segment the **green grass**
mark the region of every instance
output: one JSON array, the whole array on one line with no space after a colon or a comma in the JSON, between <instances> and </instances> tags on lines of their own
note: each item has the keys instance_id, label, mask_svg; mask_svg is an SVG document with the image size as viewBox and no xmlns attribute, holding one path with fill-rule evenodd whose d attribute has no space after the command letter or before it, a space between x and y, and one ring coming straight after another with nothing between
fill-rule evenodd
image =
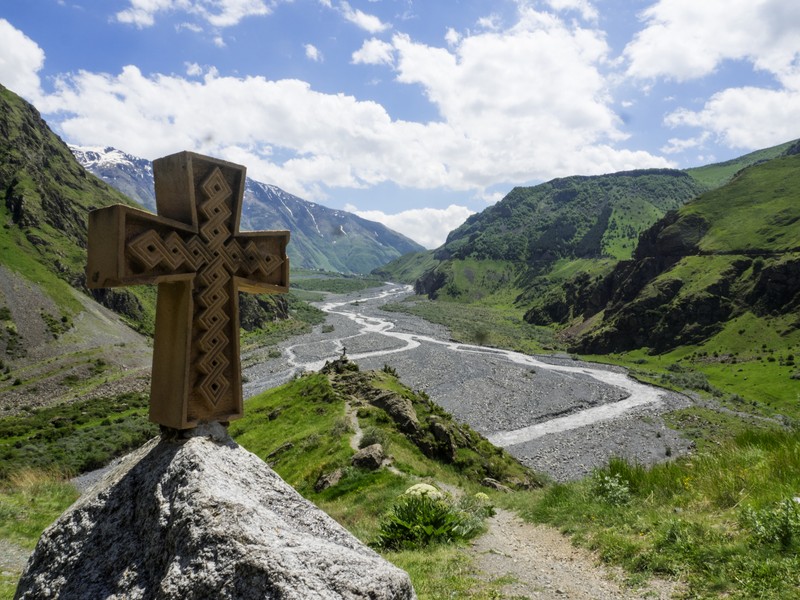
<instances>
[{"instance_id":1,"label":"green grass","mask_svg":"<svg viewBox=\"0 0 800 600\"><path fill-rule=\"evenodd\" d=\"M800 247L800 226L792 226L800 217L800 156L796 155L777 159L742 172L731 185L705 194L686 205L682 211L683 215L699 214L710 224L710 228L700 243L700 249L707 252L769 252L798 251Z\"/></svg>"},{"instance_id":2,"label":"green grass","mask_svg":"<svg viewBox=\"0 0 800 600\"><path fill-rule=\"evenodd\" d=\"M382 286L385 282L381 279L349 275L326 273L320 273L312 276L300 274L291 280L291 288L299 290L336 293L341 294L349 293Z\"/></svg>"},{"instance_id":3,"label":"green grass","mask_svg":"<svg viewBox=\"0 0 800 600\"><path fill-rule=\"evenodd\" d=\"M686 598L728 597L735 598L782 598L797 597L800 574L800 513L783 521L782 502L795 497L800 486L800 432L774 429L744 431L729 441L692 457L648 469L617 460L593 477L574 483L553 486L536 496L517 494L509 498L509 504L533 521L555 525L581 544L596 551L605 562L623 565L633 576L679 576L687 582Z\"/></svg>"},{"instance_id":4,"label":"green grass","mask_svg":"<svg viewBox=\"0 0 800 600\"><path fill-rule=\"evenodd\" d=\"M0 537L21 547L32 550L41 534L78 496L76 489L57 474L52 472L35 469L24 469L16 472L9 478L0 480Z\"/></svg>"},{"instance_id":5,"label":"green grass","mask_svg":"<svg viewBox=\"0 0 800 600\"><path fill-rule=\"evenodd\" d=\"M717 402L728 408L739 412L778 419L800 420L800 379L795 378L800 369L800 330L793 328L795 316L759 317L748 312L727 322L721 331L702 343L694 346L684 346L662 355L651 355L644 349L618 354L587 356L588 359L625 366L642 379L676 389L682 389L679 376L694 373L702 374L711 389L704 390Z\"/></svg>"},{"instance_id":6,"label":"green grass","mask_svg":"<svg viewBox=\"0 0 800 600\"><path fill-rule=\"evenodd\" d=\"M412 253L404 255L396 259L384 266L372 271L374 276L398 282L412 284L428 270L436 266L438 262L434 257L434 251L423 251L425 252Z\"/></svg>"},{"instance_id":7,"label":"green grass","mask_svg":"<svg viewBox=\"0 0 800 600\"><path fill-rule=\"evenodd\" d=\"M604 255L619 260L629 260L637 243L639 234L654 223L664 215L664 210L651 204L646 198L639 196L632 196L619 201L614 205L607 228L602 237L602 250Z\"/></svg>"},{"instance_id":8,"label":"green grass","mask_svg":"<svg viewBox=\"0 0 800 600\"><path fill-rule=\"evenodd\" d=\"M42 533L65 509L77 499L78 494L74 486L64 480L62 476L53 472L34 469L24 469L15 472L10 478L0 478L0 539L15 546L29 550L33 549ZM13 600L21 572L13 570L3 571L0 575L0 600Z\"/></svg>"},{"instance_id":9,"label":"green grass","mask_svg":"<svg viewBox=\"0 0 800 600\"><path fill-rule=\"evenodd\" d=\"M101 467L115 457L140 445L158 433L158 428L147 420L147 396L130 393L110 398L102 398L38 409L15 416L3 417L0 421L0 478L11 477L17 472L32 468L60 473L68 476Z\"/></svg>"},{"instance_id":10,"label":"green grass","mask_svg":"<svg viewBox=\"0 0 800 600\"><path fill-rule=\"evenodd\" d=\"M497 305L499 299L497 293L515 296L518 291L513 289L513 283L517 276L518 269L511 261L493 260L479 260L468 258L460 261L453 261L450 265L452 276L449 283L442 291L442 296L451 299L463 302Z\"/></svg>"},{"instance_id":11,"label":"green grass","mask_svg":"<svg viewBox=\"0 0 800 600\"><path fill-rule=\"evenodd\" d=\"M507 348L523 352L532 353L552 350L555 344L554 333L550 328L538 327L525 322L520 311L508 306L491 306L441 301L432 301L418 297L412 297L406 302L385 304L382 309L390 311L405 312L445 326L450 329L452 339L466 343Z\"/></svg>"},{"instance_id":12,"label":"green grass","mask_svg":"<svg viewBox=\"0 0 800 600\"><path fill-rule=\"evenodd\" d=\"M281 341L310 331L313 325L317 325L324 322L326 317L324 312L311 305L296 292L292 291L286 296L289 307L289 318L267 323L260 328L249 331L241 331L241 352L261 347L274 345Z\"/></svg>"},{"instance_id":13,"label":"green grass","mask_svg":"<svg viewBox=\"0 0 800 600\"><path fill-rule=\"evenodd\" d=\"M325 375L317 374L302 378L248 400L244 418L231 424L230 431L240 444L269 463L280 473L285 472L286 481L305 495L313 491L313 486L322 471L346 466L352 452L342 434L346 432L343 400L336 395ZM286 444L292 444L291 452L282 452L271 458L267 458ZM301 401L292 401L295 397Z\"/></svg>"},{"instance_id":14,"label":"green grass","mask_svg":"<svg viewBox=\"0 0 800 600\"><path fill-rule=\"evenodd\" d=\"M760 150L729 161L684 170L693 178L710 189L718 188L730 181L737 172L746 167L761 161L777 158L795 142L788 142L783 144L769 148Z\"/></svg>"},{"instance_id":15,"label":"green grass","mask_svg":"<svg viewBox=\"0 0 800 600\"><path fill-rule=\"evenodd\" d=\"M75 296L75 292L68 283L54 274L51 266L43 262L37 257L38 253L17 227L0 227L0 255L2 264L13 271L38 284L59 309L64 314L71 317L82 310L82 306ZM0 206L0 218L5 223L11 218L5 206Z\"/></svg>"},{"instance_id":16,"label":"green grass","mask_svg":"<svg viewBox=\"0 0 800 600\"><path fill-rule=\"evenodd\" d=\"M502 584L509 582L502 579L486 582L478 576L469 558L461 549L451 546L439 546L424 552L415 551L389 552L383 554L388 560L409 573L419 600L441 600L453 598L468 598L474 600L499 600L506 597L500 591Z\"/></svg>"}]
</instances>

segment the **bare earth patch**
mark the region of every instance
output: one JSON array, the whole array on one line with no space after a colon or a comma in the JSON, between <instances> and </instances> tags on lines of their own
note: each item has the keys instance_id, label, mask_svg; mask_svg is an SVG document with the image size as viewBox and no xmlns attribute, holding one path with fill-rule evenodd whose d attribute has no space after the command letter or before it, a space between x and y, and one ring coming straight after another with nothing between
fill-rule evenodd
<instances>
[{"instance_id":1,"label":"bare earth patch","mask_svg":"<svg viewBox=\"0 0 800 600\"><path fill-rule=\"evenodd\" d=\"M651 581L646 587L633 589L624 585L622 571L601 565L590 552L572 545L568 539L553 528L525 522L509 510L498 509L497 514L488 521L488 532L474 541L470 549L476 569L492 580L502 578L510 582L502 587L502 593L509 598L604 600L653 598L666 600L673 597L680 589L676 582L659 580Z\"/></svg>"}]
</instances>

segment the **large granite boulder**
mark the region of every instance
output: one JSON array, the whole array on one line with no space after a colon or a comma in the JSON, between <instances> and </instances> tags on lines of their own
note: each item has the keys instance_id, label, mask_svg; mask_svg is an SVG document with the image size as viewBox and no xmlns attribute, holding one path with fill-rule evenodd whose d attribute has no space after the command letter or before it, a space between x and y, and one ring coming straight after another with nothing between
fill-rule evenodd
<instances>
[{"instance_id":1,"label":"large granite boulder","mask_svg":"<svg viewBox=\"0 0 800 600\"><path fill-rule=\"evenodd\" d=\"M407 574L382 559L283 481L262 460L235 444L219 425L180 440L154 440L131 455L69 508L43 535L29 561L16 593L18 599L193 599L403 599L416 597Z\"/></svg>"}]
</instances>

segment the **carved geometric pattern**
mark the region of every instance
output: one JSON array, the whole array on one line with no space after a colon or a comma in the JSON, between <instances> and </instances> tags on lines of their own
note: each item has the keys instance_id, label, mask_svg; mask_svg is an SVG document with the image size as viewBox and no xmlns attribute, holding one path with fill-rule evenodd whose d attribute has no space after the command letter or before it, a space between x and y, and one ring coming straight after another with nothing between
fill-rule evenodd
<instances>
[{"instance_id":1,"label":"carved geometric pattern","mask_svg":"<svg viewBox=\"0 0 800 600\"><path fill-rule=\"evenodd\" d=\"M149 270L160 267L175 271L183 267L196 273L195 285L196 301L194 321L201 331L197 340L198 355L196 365L199 375L196 389L206 402L216 407L219 401L226 396L231 383L225 375L230 363L226 353L230 340L228 335L231 275L249 277L258 272L265 278L281 266L283 258L260 251L253 240L237 241L231 230L231 201L232 191L219 168L215 168L200 187L205 198L198 206L198 234L181 236L173 230L162 237L155 229L148 229L128 242L127 250L131 258Z\"/></svg>"},{"instance_id":2,"label":"carved geometric pattern","mask_svg":"<svg viewBox=\"0 0 800 600\"><path fill-rule=\"evenodd\" d=\"M288 287L289 267L285 249L290 237L288 231L239 232L239 224L247 172L243 166L189 152L181 152L155 160L153 166L158 214L154 215L121 204L90 211L86 284L90 289L131 285L158 284L149 418L167 428L183 430L205 422L226 422L243 416L239 346L238 292L284 293Z\"/></svg>"}]
</instances>

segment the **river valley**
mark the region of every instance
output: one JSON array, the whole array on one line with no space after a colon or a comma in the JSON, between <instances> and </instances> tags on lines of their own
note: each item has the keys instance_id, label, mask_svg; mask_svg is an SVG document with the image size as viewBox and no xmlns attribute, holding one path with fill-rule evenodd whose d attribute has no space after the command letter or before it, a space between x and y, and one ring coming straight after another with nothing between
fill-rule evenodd
<instances>
[{"instance_id":1,"label":"river valley","mask_svg":"<svg viewBox=\"0 0 800 600\"><path fill-rule=\"evenodd\" d=\"M382 304L399 301L413 293L409 286L391 285L347 295L330 295L319 307L327 313L326 327L318 326L310 333L279 344L280 358L271 358L267 347L243 354L245 398L284 382L300 372L319 370L326 361L339 357L343 352L363 369L380 369L386 364L392 366L406 385L427 393L431 399L527 465L561 482L582 477L617 455L647 465L686 453L691 444L665 425L661 414L692 404L688 397L633 380L620 368L578 361L566 356L531 356L499 349L453 342L446 328L407 314L381 310Z\"/></svg>"}]
</instances>

